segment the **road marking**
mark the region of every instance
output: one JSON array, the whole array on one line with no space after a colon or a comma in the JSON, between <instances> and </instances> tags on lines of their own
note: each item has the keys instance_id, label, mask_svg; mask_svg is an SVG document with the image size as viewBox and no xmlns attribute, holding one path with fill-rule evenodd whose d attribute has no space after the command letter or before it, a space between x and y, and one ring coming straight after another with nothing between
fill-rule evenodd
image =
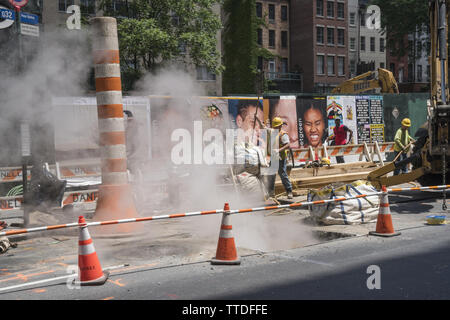
<instances>
[{"instance_id":1,"label":"road marking","mask_svg":"<svg viewBox=\"0 0 450 320\"><path fill-rule=\"evenodd\" d=\"M107 280L107 281L112 283L121 287L123 287L126 285L121 283L120 284L120 280L121 280L123 279L118 279L114 281L110 279Z\"/></svg>"},{"instance_id":2,"label":"road marking","mask_svg":"<svg viewBox=\"0 0 450 320\"><path fill-rule=\"evenodd\" d=\"M20 273L13 277L5 279L0 280L0 282L2 282L14 280L21 279L27 282L29 277L32 277L45 274L52 273L54 272L54 270L50 270L48 271L41 272L30 274L24 275Z\"/></svg>"}]
</instances>

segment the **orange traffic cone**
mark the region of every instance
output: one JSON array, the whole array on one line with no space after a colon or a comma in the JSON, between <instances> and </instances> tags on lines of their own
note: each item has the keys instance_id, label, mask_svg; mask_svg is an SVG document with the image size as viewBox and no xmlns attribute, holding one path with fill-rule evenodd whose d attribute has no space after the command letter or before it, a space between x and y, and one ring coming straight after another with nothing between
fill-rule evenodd
<instances>
[{"instance_id":1,"label":"orange traffic cone","mask_svg":"<svg viewBox=\"0 0 450 320\"><path fill-rule=\"evenodd\" d=\"M240 265L240 259L237 255L237 252L233 235L232 234L232 227L229 221L230 220L229 205L228 203L225 203L224 210L221 227L216 254L215 258L211 259L211 264L220 265L218 264L231 265Z\"/></svg>"},{"instance_id":2,"label":"orange traffic cone","mask_svg":"<svg viewBox=\"0 0 450 320\"><path fill-rule=\"evenodd\" d=\"M382 185L382 190L383 194L381 195L380 206L379 212L377 220L376 230L374 233L373 231L369 232L369 235L381 236L386 237L396 236L402 234L399 232L395 232L393 225L390 211L389 207L388 194L386 187Z\"/></svg>"},{"instance_id":3,"label":"orange traffic cone","mask_svg":"<svg viewBox=\"0 0 450 320\"><path fill-rule=\"evenodd\" d=\"M105 283L109 275L107 271L103 272L93 244L93 242L90 236L84 217L80 215L78 223L84 225L80 226L79 245L79 256L78 260L79 270L79 279L81 285L101 285Z\"/></svg>"}]
</instances>

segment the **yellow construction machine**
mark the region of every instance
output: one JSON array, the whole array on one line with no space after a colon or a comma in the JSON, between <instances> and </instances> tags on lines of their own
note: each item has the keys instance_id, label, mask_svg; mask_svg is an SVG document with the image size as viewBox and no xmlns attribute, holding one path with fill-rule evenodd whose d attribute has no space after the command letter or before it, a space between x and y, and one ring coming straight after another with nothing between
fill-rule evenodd
<instances>
[{"instance_id":1,"label":"yellow construction machine","mask_svg":"<svg viewBox=\"0 0 450 320\"><path fill-rule=\"evenodd\" d=\"M398 85L392 73L388 70L382 68L378 68L377 72L371 71L365 73L357 76L342 83L331 91L332 94L356 94L365 92L379 88L381 89L381 93L399 93Z\"/></svg>"},{"instance_id":2,"label":"yellow construction machine","mask_svg":"<svg viewBox=\"0 0 450 320\"><path fill-rule=\"evenodd\" d=\"M411 156L402 161L394 161L370 173L368 178L378 188L382 185L389 186L416 180L422 185L426 186L446 184L450 177L449 172L448 156L450 155L449 140L449 129L450 113L448 73L449 73L447 60L448 52L448 11L450 0L429 0L431 54L430 55L430 69L431 73L430 82L430 98L427 104L427 121L415 134L415 141ZM409 173L386 177L386 174L403 165L412 162L413 170ZM445 208L445 190L444 193L444 204Z\"/></svg>"}]
</instances>

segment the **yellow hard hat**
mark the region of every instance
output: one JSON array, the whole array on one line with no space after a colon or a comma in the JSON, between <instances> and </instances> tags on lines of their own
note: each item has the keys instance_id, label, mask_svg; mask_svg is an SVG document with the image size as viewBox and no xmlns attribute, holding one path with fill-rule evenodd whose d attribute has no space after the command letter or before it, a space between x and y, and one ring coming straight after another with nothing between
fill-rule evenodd
<instances>
[{"instance_id":1,"label":"yellow hard hat","mask_svg":"<svg viewBox=\"0 0 450 320\"><path fill-rule=\"evenodd\" d=\"M321 163L326 165L330 165L331 163L329 158L324 157L321 159Z\"/></svg>"},{"instance_id":2,"label":"yellow hard hat","mask_svg":"<svg viewBox=\"0 0 450 320\"><path fill-rule=\"evenodd\" d=\"M281 126L283 124L283 120L279 117L276 117L272 119L272 127L275 128Z\"/></svg>"},{"instance_id":3,"label":"yellow hard hat","mask_svg":"<svg viewBox=\"0 0 450 320\"><path fill-rule=\"evenodd\" d=\"M406 127L410 127L411 126L411 122L409 118L404 118L401 123L402 125Z\"/></svg>"}]
</instances>

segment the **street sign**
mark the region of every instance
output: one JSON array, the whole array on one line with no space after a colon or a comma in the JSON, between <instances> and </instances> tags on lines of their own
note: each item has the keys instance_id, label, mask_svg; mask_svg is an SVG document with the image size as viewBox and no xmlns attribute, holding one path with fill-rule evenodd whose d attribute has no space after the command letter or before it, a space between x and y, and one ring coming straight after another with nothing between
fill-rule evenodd
<instances>
[{"instance_id":1,"label":"street sign","mask_svg":"<svg viewBox=\"0 0 450 320\"><path fill-rule=\"evenodd\" d=\"M8 9L6 7L0 6L0 17L5 20L0 22L0 29L8 28L9 27L14 23L15 15L14 11ZM11 11L13 12L12 19L9 19ZM3 18L3 15L5 15L5 18ZM6 13L3 13L4 12ZM6 18L7 17L9 18Z\"/></svg>"},{"instance_id":2,"label":"street sign","mask_svg":"<svg viewBox=\"0 0 450 320\"><path fill-rule=\"evenodd\" d=\"M39 24L39 19L38 15L33 14L29 13L21 12L20 17L21 19L21 23L32 24L30 25L35 25Z\"/></svg>"},{"instance_id":3,"label":"street sign","mask_svg":"<svg viewBox=\"0 0 450 320\"><path fill-rule=\"evenodd\" d=\"M0 8L0 18L10 20L15 20L15 12L12 10Z\"/></svg>"},{"instance_id":4,"label":"street sign","mask_svg":"<svg viewBox=\"0 0 450 320\"><path fill-rule=\"evenodd\" d=\"M24 6L28 3L28 0L9 0L9 1L13 6L20 7L20 8Z\"/></svg>"},{"instance_id":5,"label":"street sign","mask_svg":"<svg viewBox=\"0 0 450 320\"><path fill-rule=\"evenodd\" d=\"M39 37L39 26L32 25L28 24L21 23L20 27L21 29L21 34L24 35Z\"/></svg>"}]
</instances>

